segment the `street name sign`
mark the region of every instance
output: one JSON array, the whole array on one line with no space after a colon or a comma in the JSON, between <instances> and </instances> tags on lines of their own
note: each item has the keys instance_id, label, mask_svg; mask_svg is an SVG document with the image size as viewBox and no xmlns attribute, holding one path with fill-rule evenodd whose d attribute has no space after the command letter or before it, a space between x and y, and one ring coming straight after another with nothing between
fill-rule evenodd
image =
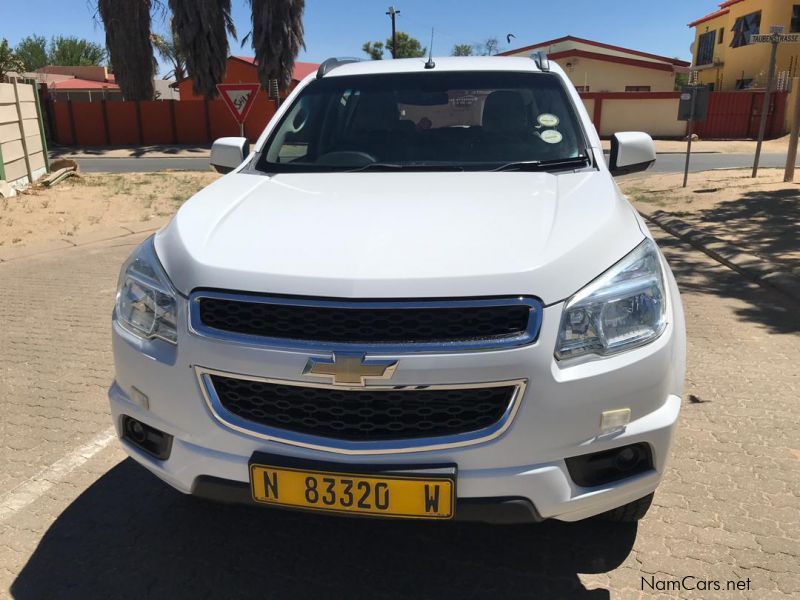
<instances>
[{"instance_id":1,"label":"street name sign","mask_svg":"<svg viewBox=\"0 0 800 600\"><path fill-rule=\"evenodd\" d=\"M761 43L800 43L800 33L791 33L789 34L755 34L750 36L750 44Z\"/></svg>"},{"instance_id":2,"label":"street name sign","mask_svg":"<svg viewBox=\"0 0 800 600\"><path fill-rule=\"evenodd\" d=\"M238 124L243 125L249 112L253 105L259 89L259 84L253 83L251 84L218 84L217 88L223 101L229 109Z\"/></svg>"}]
</instances>

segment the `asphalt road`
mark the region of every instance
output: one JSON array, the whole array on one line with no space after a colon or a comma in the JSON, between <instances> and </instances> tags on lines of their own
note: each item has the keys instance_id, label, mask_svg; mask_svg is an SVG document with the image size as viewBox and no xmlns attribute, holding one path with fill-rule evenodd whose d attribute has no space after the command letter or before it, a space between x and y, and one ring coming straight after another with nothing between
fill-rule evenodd
<instances>
[{"instance_id":1,"label":"asphalt road","mask_svg":"<svg viewBox=\"0 0 800 600\"><path fill-rule=\"evenodd\" d=\"M722 168L729 168L752 167L754 155L750 153L698 153L691 156L690 171L697 172ZM685 163L685 154L659 154L656 163L652 169L655 172L671 173L676 172L683 172ZM781 153L761 154L760 167L785 167L786 155Z\"/></svg>"},{"instance_id":2,"label":"asphalt road","mask_svg":"<svg viewBox=\"0 0 800 600\"><path fill-rule=\"evenodd\" d=\"M114 173L133 172L151 172L169 169L174 170L207 170L209 166L208 158L82 158L77 160L83 172L110 172ZM692 156L690 171L695 172L721 168L751 167L753 160L753 154L698 153ZM653 168L653 172L682 172L684 167L685 154L659 154L656 164ZM762 167L783 167L786 159L785 154L763 154L761 162Z\"/></svg>"},{"instance_id":3,"label":"asphalt road","mask_svg":"<svg viewBox=\"0 0 800 600\"><path fill-rule=\"evenodd\" d=\"M82 172L108 172L115 173L138 172L153 172L165 170L180 170L203 171L210 169L208 157L198 158L193 157L179 158L146 158L142 157L128 158L92 158L76 159Z\"/></svg>"}]
</instances>

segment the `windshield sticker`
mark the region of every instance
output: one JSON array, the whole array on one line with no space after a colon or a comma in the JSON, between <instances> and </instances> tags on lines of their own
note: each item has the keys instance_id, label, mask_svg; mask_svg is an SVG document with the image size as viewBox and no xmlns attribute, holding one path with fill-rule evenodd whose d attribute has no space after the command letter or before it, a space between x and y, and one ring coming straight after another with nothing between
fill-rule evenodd
<instances>
[{"instance_id":1,"label":"windshield sticker","mask_svg":"<svg viewBox=\"0 0 800 600\"><path fill-rule=\"evenodd\" d=\"M559 132L555 130L546 130L541 132L540 137L543 141L549 144L556 144L560 143L563 139L563 135Z\"/></svg>"},{"instance_id":2,"label":"windshield sticker","mask_svg":"<svg viewBox=\"0 0 800 600\"><path fill-rule=\"evenodd\" d=\"M544 127L556 127L560 122L559 118L555 115L547 113L545 113L538 116L537 120L539 124Z\"/></svg>"}]
</instances>

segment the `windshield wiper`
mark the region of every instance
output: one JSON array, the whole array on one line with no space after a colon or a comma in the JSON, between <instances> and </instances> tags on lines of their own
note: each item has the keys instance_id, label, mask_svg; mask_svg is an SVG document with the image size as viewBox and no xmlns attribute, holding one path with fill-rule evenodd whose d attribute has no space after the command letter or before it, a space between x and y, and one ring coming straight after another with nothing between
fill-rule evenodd
<instances>
[{"instance_id":1,"label":"windshield wiper","mask_svg":"<svg viewBox=\"0 0 800 600\"><path fill-rule=\"evenodd\" d=\"M378 162L351 169L344 170L349 173L367 171L432 171L464 171L463 167L456 165L415 164L411 163L404 164L400 163L385 163Z\"/></svg>"},{"instance_id":2,"label":"windshield wiper","mask_svg":"<svg viewBox=\"0 0 800 600\"><path fill-rule=\"evenodd\" d=\"M588 156L580 156L578 157L548 160L543 161L539 160L512 162L490 170L493 171L537 171L561 168L566 168L586 165L588 162Z\"/></svg>"}]
</instances>

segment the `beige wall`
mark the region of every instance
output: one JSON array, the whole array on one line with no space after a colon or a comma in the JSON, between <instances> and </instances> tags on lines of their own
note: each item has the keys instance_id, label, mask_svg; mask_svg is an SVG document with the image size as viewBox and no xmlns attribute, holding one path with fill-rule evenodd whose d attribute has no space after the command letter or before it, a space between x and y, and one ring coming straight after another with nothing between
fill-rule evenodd
<instances>
[{"instance_id":1,"label":"beige wall","mask_svg":"<svg viewBox=\"0 0 800 600\"><path fill-rule=\"evenodd\" d=\"M595 100L593 99L582 98L583 103L588 114L591 119L593 117L595 104Z\"/></svg>"},{"instance_id":2,"label":"beige wall","mask_svg":"<svg viewBox=\"0 0 800 600\"><path fill-rule=\"evenodd\" d=\"M604 99L602 106L601 124L599 134L604 137L620 131L643 131L654 137L683 137L686 133L686 123L677 120L679 98L672 99Z\"/></svg>"},{"instance_id":3,"label":"beige wall","mask_svg":"<svg viewBox=\"0 0 800 600\"><path fill-rule=\"evenodd\" d=\"M589 85L589 92L624 92L627 86L650 86L652 92L673 91L675 76L672 71L664 71L579 57L557 59L556 61L565 71L575 86Z\"/></svg>"},{"instance_id":4,"label":"beige wall","mask_svg":"<svg viewBox=\"0 0 800 600\"><path fill-rule=\"evenodd\" d=\"M574 85L578 86L589 85L589 92L624 92L627 86L650 86L652 92L667 91L674 91L675 72L647 68L581 57L568 57L555 60L564 70ZM529 51L516 56L529 56ZM603 50L602 53L611 53Z\"/></svg>"},{"instance_id":5,"label":"beige wall","mask_svg":"<svg viewBox=\"0 0 800 600\"><path fill-rule=\"evenodd\" d=\"M0 152L5 173L4 180L17 185L29 183L28 164L35 180L46 172L46 165L36 106L33 85L19 83L17 86L18 100L15 94L14 85L10 83L0 83ZM27 147L28 162L24 151ZM21 112L22 119L18 118Z\"/></svg>"},{"instance_id":6,"label":"beige wall","mask_svg":"<svg viewBox=\"0 0 800 600\"><path fill-rule=\"evenodd\" d=\"M38 72L65 75L70 75L77 78L82 79L101 82L106 82L108 74L107 68L103 66L62 66L48 65L37 70Z\"/></svg>"}]
</instances>

